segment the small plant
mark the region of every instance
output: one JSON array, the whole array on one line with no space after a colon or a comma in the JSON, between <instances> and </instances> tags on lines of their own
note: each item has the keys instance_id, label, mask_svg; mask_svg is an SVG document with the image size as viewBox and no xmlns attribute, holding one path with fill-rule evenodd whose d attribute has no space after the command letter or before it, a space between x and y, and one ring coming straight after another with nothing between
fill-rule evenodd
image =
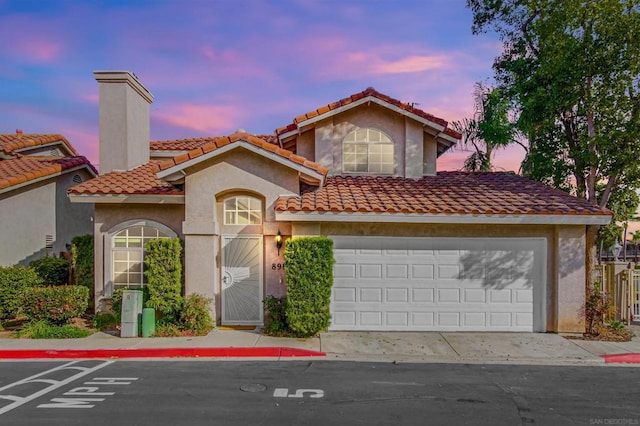
<instances>
[{"instance_id":1,"label":"small plant","mask_svg":"<svg viewBox=\"0 0 640 426\"><path fill-rule=\"evenodd\" d=\"M79 286L48 286L46 287L34 287L24 294L22 298L23 304L23 313L31 320L43 320L51 324L58 325L68 324L72 318L84 315L87 309L88 305L89 290L85 287Z\"/></svg>"},{"instance_id":2,"label":"small plant","mask_svg":"<svg viewBox=\"0 0 640 426\"><path fill-rule=\"evenodd\" d=\"M69 284L69 274L70 264L66 259L48 256L30 262L30 266L42 279L45 285L51 285L56 286Z\"/></svg>"},{"instance_id":3,"label":"small plant","mask_svg":"<svg viewBox=\"0 0 640 426\"><path fill-rule=\"evenodd\" d=\"M109 312L99 312L94 315L93 321L93 327L100 331L108 330L114 330L119 322L119 320L113 313Z\"/></svg>"},{"instance_id":4,"label":"small plant","mask_svg":"<svg viewBox=\"0 0 640 426\"><path fill-rule=\"evenodd\" d=\"M154 332L153 337L178 337L184 335L178 324L161 320L156 324L155 334Z\"/></svg>"},{"instance_id":5,"label":"small plant","mask_svg":"<svg viewBox=\"0 0 640 426\"><path fill-rule=\"evenodd\" d=\"M186 297L180 312L180 324L184 330L198 336L207 335L214 327L213 321L209 312L209 307L212 301L212 300L201 295L197 294L192 294Z\"/></svg>"},{"instance_id":6,"label":"small plant","mask_svg":"<svg viewBox=\"0 0 640 426\"><path fill-rule=\"evenodd\" d=\"M598 336L604 327L604 321L607 315L612 315L614 309L608 296L602 292L600 283L596 282L593 286L587 289L585 307L586 333L594 336Z\"/></svg>"},{"instance_id":7,"label":"small plant","mask_svg":"<svg viewBox=\"0 0 640 426\"><path fill-rule=\"evenodd\" d=\"M21 338L40 339L55 339L78 338L86 337L94 333L93 331L70 325L57 326L49 324L44 320L40 320L38 321L33 321L25 324L20 331L16 332L17 336Z\"/></svg>"},{"instance_id":8,"label":"small plant","mask_svg":"<svg viewBox=\"0 0 640 426\"><path fill-rule=\"evenodd\" d=\"M265 334L273 336L282 336L290 334L291 332L286 319L286 297L278 298L272 295L263 300L263 305L266 311L265 324L263 331Z\"/></svg>"},{"instance_id":9,"label":"small plant","mask_svg":"<svg viewBox=\"0 0 640 426\"><path fill-rule=\"evenodd\" d=\"M22 306L22 298L28 289L42 284L42 280L34 270L26 268L22 266L13 266L4 268L0 267L0 320L12 318L19 314Z\"/></svg>"}]
</instances>

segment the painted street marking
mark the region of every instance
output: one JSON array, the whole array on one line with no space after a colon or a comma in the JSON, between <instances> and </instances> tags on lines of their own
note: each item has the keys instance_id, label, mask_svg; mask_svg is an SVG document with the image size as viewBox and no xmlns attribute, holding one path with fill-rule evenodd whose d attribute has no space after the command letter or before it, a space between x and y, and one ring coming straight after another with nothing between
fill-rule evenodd
<instances>
[{"instance_id":1,"label":"painted street marking","mask_svg":"<svg viewBox=\"0 0 640 426\"><path fill-rule=\"evenodd\" d=\"M62 396L73 396L77 398L54 398L50 400L50 403L37 405L37 408L68 408L77 409L92 408L96 405L90 402L102 402L107 398L87 398L87 396L91 397L96 396L110 396L115 394L115 392L99 392L100 386L123 385L128 385L139 379L130 377L95 377L82 384L84 385L99 385L97 386L80 386L65 392Z\"/></svg>"},{"instance_id":2,"label":"painted street marking","mask_svg":"<svg viewBox=\"0 0 640 426\"><path fill-rule=\"evenodd\" d=\"M324 397L324 391L316 389L297 389L294 394L289 394L288 388L276 388L274 391L273 397L286 398L286 397L293 398L303 398L307 393L310 398L320 398Z\"/></svg>"},{"instance_id":3,"label":"painted street marking","mask_svg":"<svg viewBox=\"0 0 640 426\"><path fill-rule=\"evenodd\" d=\"M4 386L0 388L0 399L8 400L13 402L5 406L0 408L0 415L8 412L20 406L70 383L82 377L90 374L113 363L115 361L103 361L92 367L84 367L78 364L87 361L73 361L68 363ZM39 391L25 397L23 397L4 392L13 388L30 383L42 383L50 385ZM58 380L42 378L40 377L66 370L79 370L79 372L62 380Z\"/></svg>"}]
</instances>

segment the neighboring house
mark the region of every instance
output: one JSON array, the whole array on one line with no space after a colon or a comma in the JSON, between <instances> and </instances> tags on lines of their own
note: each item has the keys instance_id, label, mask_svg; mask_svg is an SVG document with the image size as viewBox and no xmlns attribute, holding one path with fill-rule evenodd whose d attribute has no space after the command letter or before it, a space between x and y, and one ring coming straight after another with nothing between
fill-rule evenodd
<instances>
[{"instance_id":1,"label":"neighboring house","mask_svg":"<svg viewBox=\"0 0 640 426\"><path fill-rule=\"evenodd\" d=\"M586 226L609 223L612 213L559 191L510 173L436 172L436 159L458 141L461 135L450 129L447 122L380 93L371 88L296 118L293 123L264 138L241 132L228 136L149 143L149 105L154 99L135 77L127 72L95 72L100 89L100 165L105 174L70 189L72 202L95 204L96 290L97 303L111 296L114 288L144 285L143 243L152 237L181 237L185 242L185 290L214 298L214 316L220 324L263 324L262 299L268 295L286 295L282 250L278 251L274 240L280 232L284 238L319 235L331 237L335 244L334 286L332 296L332 330L468 330L584 332L584 323Z\"/></svg>"},{"instance_id":2,"label":"neighboring house","mask_svg":"<svg viewBox=\"0 0 640 426\"><path fill-rule=\"evenodd\" d=\"M31 261L47 255L56 255L66 250L73 237L93 232L93 218L94 210L92 205L71 204L66 194L68 188L89 179L96 177L97 172L86 158L79 155L72 146L62 135L52 134L24 134L19 130L14 134L0 134L0 266L11 266L17 264L28 265Z\"/></svg>"}]
</instances>

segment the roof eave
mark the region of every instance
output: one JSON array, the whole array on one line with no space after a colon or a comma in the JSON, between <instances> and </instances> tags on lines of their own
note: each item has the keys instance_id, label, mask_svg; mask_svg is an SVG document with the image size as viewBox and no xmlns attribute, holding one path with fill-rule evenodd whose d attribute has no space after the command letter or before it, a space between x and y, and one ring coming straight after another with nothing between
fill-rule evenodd
<instances>
[{"instance_id":1,"label":"roof eave","mask_svg":"<svg viewBox=\"0 0 640 426\"><path fill-rule=\"evenodd\" d=\"M276 211L276 221L335 222L355 222L408 223L458 224L504 224L543 225L605 225L611 222L611 215L578 215L574 214L560 215L548 215L534 214L512 215L448 214L387 213L312 212Z\"/></svg>"},{"instance_id":2,"label":"roof eave","mask_svg":"<svg viewBox=\"0 0 640 426\"><path fill-rule=\"evenodd\" d=\"M81 194L71 193L67 195L71 203L113 204L185 204L185 198L184 194L176 195L138 194Z\"/></svg>"},{"instance_id":3,"label":"roof eave","mask_svg":"<svg viewBox=\"0 0 640 426\"><path fill-rule=\"evenodd\" d=\"M87 164L83 164L74 167L56 172L33 179L18 183L4 188L0 188L0 194L9 192L31 185L44 181L48 180L53 179L62 175L80 170L85 168L94 179L97 176L92 168Z\"/></svg>"}]
</instances>

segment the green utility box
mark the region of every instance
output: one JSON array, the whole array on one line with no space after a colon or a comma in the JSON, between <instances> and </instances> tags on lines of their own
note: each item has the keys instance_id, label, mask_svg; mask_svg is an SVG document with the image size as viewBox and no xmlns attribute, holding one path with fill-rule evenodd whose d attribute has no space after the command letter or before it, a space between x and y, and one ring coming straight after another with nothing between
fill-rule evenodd
<instances>
[{"instance_id":1,"label":"green utility box","mask_svg":"<svg viewBox=\"0 0 640 426\"><path fill-rule=\"evenodd\" d=\"M142 311L142 337L148 337L152 336L155 332L155 309L151 308L144 308Z\"/></svg>"}]
</instances>

